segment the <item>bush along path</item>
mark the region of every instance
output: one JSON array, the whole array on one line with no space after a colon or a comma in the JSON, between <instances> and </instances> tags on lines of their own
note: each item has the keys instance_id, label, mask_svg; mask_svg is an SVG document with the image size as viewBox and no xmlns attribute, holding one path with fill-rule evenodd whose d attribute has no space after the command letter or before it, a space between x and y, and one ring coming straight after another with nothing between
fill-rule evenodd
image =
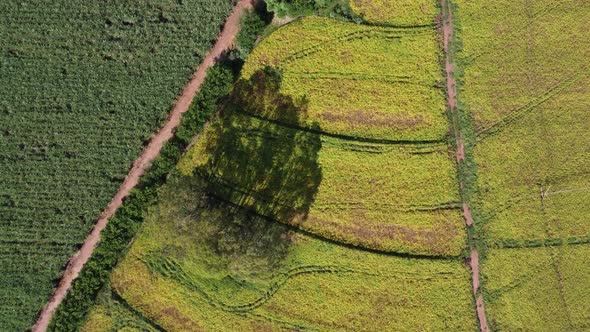
<instances>
[{"instance_id":1,"label":"bush along path","mask_svg":"<svg viewBox=\"0 0 590 332\"><path fill-rule=\"evenodd\" d=\"M468 260L472 271L472 288L476 306L476 311L479 323L480 331L485 332L489 331L486 318L483 297L480 287L479 264L479 254L478 249L473 240L474 228L474 222L471 211L470 204L470 191L473 185L474 177L474 164L471 154L471 145L467 145L464 139L472 136L471 133L464 133L468 129L463 126L465 120L457 109L457 89L452 56L453 54L453 27L452 6L449 0L441 0L442 21L443 48L445 55L445 64L447 99L456 147L456 161L457 161L463 209L463 213L468 230L470 247L470 256Z\"/></svg>"},{"instance_id":2,"label":"bush along path","mask_svg":"<svg viewBox=\"0 0 590 332\"><path fill-rule=\"evenodd\" d=\"M140 178L160 153L166 142L172 138L183 113L187 112L195 95L203 84L208 70L224 52L228 50L234 41L239 30L241 18L244 13L252 8L252 3L256 0L240 0L230 14L215 44L210 50L177 100L167 120L163 126L152 138L140 156L133 164L131 169L114 197L97 221L96 225L84 242L80 250L70 259L62 278L52 297L40 313L36 322L32 328L33 332L44 331L48 328L53 314L64 299L74 280L91 257L97 245L101 239L101 233L125 199L126 203L117 222L122 224L120 229L114 229L103 237L112 236L114 241L108 244L120 250L114 250L104 249L90 267L97 271L87 273L89 278L86 287L81 286L76 294L71 296L71 301L76 303L73 311L64 310L59 322L54 323L53 329L61 330L76 330L87 310L91 305L93 296L106 280L109 271L100 270L101 263L114 266L120 252L131 238L135 228L140 226L125 218L141 218L141 207L153 198L154 194L149 189L134 193L131 192L139 183ZM167 169L164 157L157 166L146 175L152 177L147 182L161 178L165 174L158 174L161 168ZM174 146L168 144L162 153L174 154ZM87 296L91 288L95 293ZM127 240L126 234L132 235ZM99 284L92 284L94 280ZM124 225L127 220L130 224Z\"/></svg>"}]
</instances>

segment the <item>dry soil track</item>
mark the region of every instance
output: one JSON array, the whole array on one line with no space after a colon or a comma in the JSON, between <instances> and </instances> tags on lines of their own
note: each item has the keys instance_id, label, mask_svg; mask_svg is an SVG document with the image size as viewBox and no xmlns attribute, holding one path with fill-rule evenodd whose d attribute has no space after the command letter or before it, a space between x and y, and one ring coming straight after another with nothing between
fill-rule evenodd
<instances>
[{"instance_id":1,"label":"dry soil track","mask_svg":"<svg viewBox=\"0 0 590 332\"><path fill-rule=\"evenodd\" d=\"M230 14L215 44L209 51L178 99L172 109L166 122L152 138L138 159L134 162L132 167L113 199L101 215L92 231L85 240L80 250L71 258L63 276L51 299L42 310L35 324L32 328L32 332L45 331L49 324L53 313L65 297L72 283L91 256L93 251L100 239L100 233L106 226L109 218L113 216L131 190L138 184L140 178L152 162L159 154L162 147L173 135L175 128L179 125L182 114L187 111L193 98L204 81L207 69L213 66L219 56L231 46L239 30L241 15L257 0L240 0Z\"/></svg>"},{"instance_id":2,"label":"dry soil track","mask_svg":"<svg viewBox=\"0 0 590 332\"><path fill-rule=\"evenodd\" d=\"M441 5L443 13L443 25L442 29L443 35L443 47L445 54L445 68L446 76L447 98L450 111L452 115L453 123L452 123L457 146L456 155L457 164L464 162L465 152L463 139L456 109L457 103L456 86L456 82L453 71L453 65L450 57L451 53L450 46L453 36L453 21L451 4L446 0L441 0ZM473 294L476 300L476 310L481 332L486 332L489 330L485 313L483 297L480 291L479 266L479 257L477 248L471 248L471 256L469 260L472 273L472 284ZM469 202L463 201L463 212L467 227L472 227L473 223ZM464 191L464 185L462 182L459 187Z\"/></svg>"}]
</instances>

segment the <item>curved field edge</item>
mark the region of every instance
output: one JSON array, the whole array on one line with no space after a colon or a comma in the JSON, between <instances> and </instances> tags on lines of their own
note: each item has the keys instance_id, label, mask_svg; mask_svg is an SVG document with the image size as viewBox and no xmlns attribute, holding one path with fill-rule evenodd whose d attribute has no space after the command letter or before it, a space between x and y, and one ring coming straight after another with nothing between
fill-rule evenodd
<instances>
[{"instance_id":1,"label":"curved field edge","mask_svg":"<svg viewBox=\"0 0 590 332\"><path fill-rule=\"evenodd\" d=\"M272 221L252 219L242 231L234 232L236 225L229 225L217 217L217 211L222 211L222 218L234 215L232 206L225 205L203 208L193 183L199 179L183 177L178 173L171 177L162 192L158 205L150 209L143 228L126 257L113 274L112 283L114 291L143 314L156 320L164 329L179 330L188 329L225 330L229 327L246 331L262 329L280 330L287 329L312 329L360 330L389 326L394 330L420 326L443 327L471 331L475 325L471 312L469 273L460 259L442 259L399 257L381 253L364 251L315 238ZM414 316L417 312L424 312L423 320L405 320L406 315ZM439 295L438 291L451 292L454 304L447 303L447 297ZM408 302L428 309L415 311ZM379 315L378 323L359 317L373 317ZM314 304L322 299L329 302L330 306ZM279 255L278 261L273 258L277 252L284 252L286 257ZM262 247L262 256L250 250ZM355 300L342 300L353 295ZM393 315L398 310L407 314ZM376 314L381 310L391 314ZM330 263L324 263L329 256Z\"/></svg>"},{"instance_id":2,"label":"curved field edge","mask_svg":"<svg viewBox=\"0 0 590 332\"><path fill-rule=\"evenodd\" d=\"M299 115L288 116L276 111L277 102L259 102L258 99L273 101L279 97L272 95L258 98L253 107L245 107L232 114L226 109L223 117L202 136L189 153L190 159L183 159L181 170L186 174L192 174L194 167L206 166L210 154L207 150L218 137L225 137L219 141L240 139L234 144L227 144L228 150L216 149L215 154L227 156L219 162L240 165L241 170L221 166L215 161L216 166L203 172L202 176L215 181L217 187L226 188L215 192L217 196L238 205L246 204L261 214L272 218L261 205L269 205L268 197L273 197L258 190L259 179L250 175L242 176L251 163L245 165L239 156L270 155L272 151L283 153L276 135L265 134L269 144L260 143L261 129L285 133L290 137L302 137L322 145L317 156L322 175L317 194L309 209L308 218L289 223L331 239L379 250L412 254L452 256L460 253L464 245L464 228L461 221L458 189L453 162L441 143L439 152L426 146L417 148L389 146L385 143L361 144L358 139L329 136L317 138L323 132L317 126L312 130L302 130L298 118L307 116L307 109L303 107ZM321 18L306 18L290 24L275 33L284 34L285 29L297 28L309 34L317 31L305 28L334 23L339 27L362 30L366 28ZM254 77L252 72L258 64L256 54L261 57L259 48L268 48L265 42L274 37L270 36L261 43L245 65L243 85L254 84L260 80L258 76ZM243 131L244 135L236 136L216 133L228 130L218 130L226 124ZM278 146L262 150L258 148L247 153L234 147L243 145L262 146L271 144ZM293 43L272 45L282 51L292 54ZM280 84L278 91L280 99L291 100L291 95L283 90ZM249 89L258 93L269 89L262 85ZM442 121L448 126L447 114L441 114ZM249 124L247 128L236 126L232 122ZM249 97L244 98L238 92L236 98L250 102ZM440 51L438 47L430 56L436 58ZM379 187L367 190L373 183L381 183ZM436 75L442 76L438 61ZM286 168L281 165L272 165L273 169ZM301 42L315 44L304 37ZM317 38L331 39L320 33ZM353 220L367 220L363 225ZM396 210L395 216L385 213ZM393 152L385 155L382 150ZM435 34L434 27L428 33ZM193 159L194 164L184 162ZM419 175L411 177L412 171ZM248 170L249 175L257 170ZM444 109L444 98L440 104ZM249 182L243 178L257 180ZM231 115L238 120L228 119ZM283 223L290 221L279 218ZM231 175L218 175L224 172ZM243 94L250 96L252 92Z\"/></svg>"},{"instance_id":3,"label":"curved field edge","mask_svg":"<svg viewBox=\"0 0 590 332\"><path fill-rule=\"evenodd\" d=\"M276 163L269 167L258 161L242 165L241 158L257 156L279 155L290 147L270 133L271 140L260 142L251 138L252 132L256 132L256 139L260 138L260 131L246 130L246 126L231 127L226 120L215 119L179 164L181 174L202 177L214 185L212 191L216 197L240 206L249 208L264 216L331 240L369 249L410 255L439 256L454 256L460 254L465 244L465 234L460 212L461 206L453 195L443 195L439 204L436 199L420 200L421 206L412 195L402 195L405 191L391 190L405 199L383 199L391 196L390 190L378 190L374 193L367 193L364 183L380 182L387 187L410 185L412 181L397 181L391 178L408 169L424 172L416 163L429 163L437 166L425 171L429 174L446 166L448 155L442 152L439 158L419 158L410 163L399 161L399 165L408 165L392 169L390 159L408 155L397 152L393 154L379 152L379 148L388 149L382 146L369 146L367 154L356 151L346 151L339 145L344 143L338 140L326 139L279 127L282 134L304 137L306 142L321 141L317 162L322 174L318 187L312 186L311 191L318 190L301 218L292 219L289 213L276 213L276 209L290 210L288 204L301 198L293 196L296 191L308 197L310 190L302 190L311 180L299 184L297 174L290 171L306 166L312 175L318 169L310 168L317 161L300 159L301 163ZM252 171L250 164L254 167L266 168L268 172L278 172L280 178L291 177L291 182L277 191L258 181L247 181L242 179L258 179L269 175L257 168ZM239 132L240 144L259 146L255 149L233 152L238 143L227 134L217 135L220 131L212 127L226 127L223 131ZM225 159L241 167L234 169L210 160L217 160L217 155L223 155ZM454 173L450 173L448 181L439 181L453 190L456 185ZM213 142L225 142L226 148L221 148L219 152L212 152L206 147L216 144ZM435 177L414 176L414 180L420 183L429 183L439 178ZM417 189L419 196L434 196L435 190ZM363 222L356 222L352 217L361 210L364 216ZM276 127L263 121L266 129ZM224 110L224 117L230 117L229 110ZM345 141L347 147L357 146ZM247 121L259 122L246 116ZM374 162L378 166L371 166L368 162ZM284 156L286 161L292 156ZM342 167L350 170L345 172Z\"/></svg>"},{"instance_id":4,"label":"curved field edge","mask_svg":"<svg viewBox=\"0 0 590 332\"><path fill-rule=\"evenodd\" d=\"M446 142L448 125L444 107L444 94L441 87L443 79L438 62L439 49L433 26L414 28L396 28L361 25L317 17L304 17L281 28L263 40L253 52L244 68L243 77L248 80L255 71L266 66L272 67L282 72L283 82L280 92L295 98L307 98L309 117L302 125L309 128L317 121L323 133L358 139L388 142L429 143ZM357 98L360 93L364 98Z\"/></svg>"},{"instance_id":5,"label":"curved field edge","mask_svg":"<svg viewBox=\"0 0 590 332\"><path fill-rule=\"evenodd\" d=\"M353 12L367 22L371 24L390 26L425 26L434 24L435 18L438 14L438 4L436 0L404 0L400 1L374 0L349 0L350 6Z\"/></svg>"}]
</instances>

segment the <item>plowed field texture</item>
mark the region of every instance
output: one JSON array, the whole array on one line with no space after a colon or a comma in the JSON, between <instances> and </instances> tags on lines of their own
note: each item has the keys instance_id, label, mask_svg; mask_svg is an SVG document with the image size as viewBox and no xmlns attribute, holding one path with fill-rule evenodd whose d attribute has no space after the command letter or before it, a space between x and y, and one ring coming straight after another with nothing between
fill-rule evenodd
<instances>
[{"instance_id":1,"label":"plowed field texture","mask_svg":"<svg viewBox=\"0 0 590 332\"><path fill-rule=\"evenodd\" d=\"M584 260L588 258L587 244L590 240L590 83L590 31L588 27L590 4L586 1L488 1L454 0L463 48L459 55L464 71L463 84L459 96L465 110L472 115L475 134L474 156L478 171L477 192L474 196L474 204L479 216L479 232L488 251L482 262L483 290L488 320L493 331L585 331L590 329L590 269Z\"/></svg>"},{"instance_id":2,"label":"plowed field texture","mask_svg":"<svg viewBox=\"0 0 590 332\"><path fill-rule=\"evenodd\" d=\"M117 1L41 0L21 1L5 0L0 2L0 166L0 331L23 331L33 324L36 314L48 300L53 288L68 260L82 241L123 180L132 162L139 154L144 144L165 118L180 91L216 37L231 6L230 0L171 1L167 0Z\"/></svg>"}]
</instances>

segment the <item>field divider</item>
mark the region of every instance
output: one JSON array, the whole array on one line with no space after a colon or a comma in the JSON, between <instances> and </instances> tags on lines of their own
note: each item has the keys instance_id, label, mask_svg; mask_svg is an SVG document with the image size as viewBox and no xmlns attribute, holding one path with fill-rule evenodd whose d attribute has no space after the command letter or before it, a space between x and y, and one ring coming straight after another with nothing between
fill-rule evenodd
<instances>
[{"instance_id":1,"label":"field divider","mask_svg":"<svg viewBox=\"0 0 590 332\"><path fill-rule=\"evenodd\" d=\"M142 153L135 162L112 200L98 219L93 229L83 243L79 251L73 255L68 264L61 280L50 300L40 312L36 322L32 328L32 332L46 331L50 323L53 314L68 292L72 282L76 279L83 267L87 263L100 240L100 234L106 226L108 221L122 204L124 199L139 182L140 178L159 154L165 143L173 137L175 129L180 123L181 116L188 110L193 98L199 90L205 79L208 69L214 65L219 57L231 47L239 30L241 18L245 11L251 8L256 0L240 0L235 6L226 21L214 45L209 51L176 101L165 123L151 139Z\"/></svg>"},{"instance_id":2,"label":"field divider","mask_svg":"<svg viewBox=\"0 0 590 332\"><path fill-rule=\"evenodd\" d=\"M394 38L401 38L410 35L430 32L432 28L431 24L426 26L412 27L404 27L390 28L382 26L367 26L369 27L374 27L382 28L378 30L366 28L365 30L356 31L337 36L326 42L316 44L292 53L279 60L279 64L283 65L322 51L327 45L335 44L373 36L385 35L385 37Z\"/></svg>"},{"instance_id":3,"label":"field divider","mask_svg":"<svg viewBox=\"0 0 590 332\"><path fill-rule=\"evenodd\" d=\"M485 311L483 293L480 287L479 258L478 246L473 244L474 221L472 215L470 197L469 191L473 188L467 188L473 185L472 181L467 181L466 177L472 176L475 172L474 165L471 161L471 144L467 145L464 142L464 134L465 128L462 128L462 113L457 107L458 103L457 94L457 81L455 76L453 58L455 46L453 42L454 35L453 16L453 9L450 0L441 0L442 28L441 30L443 42L444 60L444 69L446 76L446 90L449 115L451 120L451 131L455 139L456 145L456 160L459 176L459 187L463 203L463 213L469 237L469 243L470 251L468 259L472 274L472 291L475 302L476 311L480 332L489 332L489 330Z\"/></svg>"}]
</instances>

